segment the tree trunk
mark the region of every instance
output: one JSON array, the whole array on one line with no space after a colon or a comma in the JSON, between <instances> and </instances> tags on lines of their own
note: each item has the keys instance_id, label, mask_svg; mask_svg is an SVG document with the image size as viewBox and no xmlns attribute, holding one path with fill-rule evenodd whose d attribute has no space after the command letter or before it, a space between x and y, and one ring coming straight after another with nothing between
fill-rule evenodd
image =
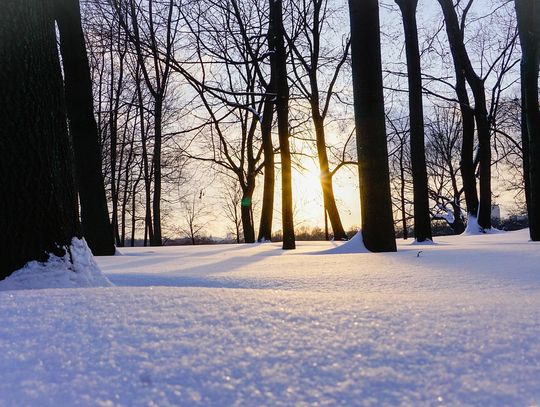
<instances>
[{"instance_id":1,"label":"tree trunk","mask_svg":"<svg viewBox=\"0 0 540 407\"><path fill-rule=\"evenodd\" d=\"M432 240L429 206L428 183L425 154L424 129L422 89L421 68L416 18L417 0L395 0L401 10L403 21L406 49L407 69L408 73L410 128L410 142L413 189L414 229L415 237L418 242Z\"/></svg>"},{"instance_id":2,"label":"tree trunk","mask_svg":"<svg viewBox=\"0 0 540 407\"><path fill-rule=\"evenodd\" d=\"M313 123L315 130L317 154L319 162L320 178L325 214L329 219L332 227L334 240L349 240L344 230L336 203L333 188L333 179L329 169L324 121L325 119L325 112L321 110L318 74L319 63L321 47L320 40L321 25L324 20L324 16L321 16L321 8L324 2L318 1L313 1L312 40L311 52L308 71L308 75L310 84L310 103ZM327 94L327 99L331 96Z\"/></svg>"},{"instance_id":3,"label":"tree trunk","mask_svg":"<svg viewBox=\"0 0 540 407\"><path fill-rule=\"evenodd\" d=\"M161 97L156 97L155 100L154 123L154 143L153 158L154 180L154 191L152 204L153 216L153 239L151 239L151 246L162 246L161 217L161 155L162 133L162 107L163 101Z\"/></svg>"},{"instance_id":4,"label":"tree trunk","mask_svg":"<svg viewBox=\"0 0 540 407\"><path fill-rule=\"evenodd\" d=\"M460 28L456 11L452 0L438 0L442 8L449 42L456 69L462 72L472 91L475 103L474 112L476 123L479 143L478 154L480 165L480 198L478 214L478 223L482 230L486 230L491 228L491 141L490 128L487 110L484 81L476 73L473 68L464 44L464 35Z\"/></svg>"},{"instance_id":5,"label":"tree trunk","mask_svg":"<svg viewBox=\"0 0 540 407\"><path fill-rule=\"evenodd\" d=\"M263 116L261 126L262 145L264 154L264 169L263 198L258 239L258 242L271 241L272 233L272 229L274 198L275 170L274 153L272 141L272 128L274 105L273 101L275 90L273 77L271 79L265 92L269 94L265 97L265 101L263 109ZM273 41L269 40L269 49L273 49Z\"/></svg>"},{"instance_id":6,"label":"tree trunk","mask_svg":"<svg viewBox=\"0 0 540 407\"><path fill-rule=\"evenodd\" d=\"M529 138L524 97L526 91L523 71L521 74L521 130L522 156L523 178L526 211L528 215L531 211L530 200L530 157ZM522 66L520 70L524 70Z\"/></svg>"},{"instance_id":7,"label":"tree trunk","mask_svg":"<svg viewBox=\"0 0 540 407\"><path fill-rule=\"evenodd\" d=\"M135 79L135 82L139 107L139 118L141 138L144 184L145 196L145 219L144 246L146 247L148 243L148 240L153 241L154 237L152 222L151 203L151 172L149 166L149 159L147 149L147 142L145 122L144 111L144 101L141 86L140 68L137 67L137 75Z\"/></svg>"},{"instance_id":8,"label":"tree trunk","mask_svg":"<svg viewBox=\"0 0 540 407\"><path fill-rule=\"evenodd\" d=\"M407 241L408 237L407 215L406 211L405 188L405 177L404 154L404 141L402 138L400 141L400 153L399 157L400 175L400 195L401 215L402 219L403 239Z\"/></svg>"},{"instance_id":9,"label":"tree trunk","mask_svg":"<svg viewBox=\"0 0 540 407\"><path fill-rule=\"evenodd\" d=\"M528 212L531 241L540 241L540 111L538 95L538 81L540 57L540 2L536 0L516 0L515 4L518 20L518 26L522 52L521 68L522 82L522 105L526 121L527 137L523 137L525 141L524 146L524 155L528 143L528 163L524 157L524 167L528 164L529 182L529 199Z\"/></svg>"},{"instance_id":10,"label":"tree trunk","mask_svg":"<svg viewBox=\"0 0 540 407\"><path fill-rule=\"evenodd\" d=\"M460 105L460 109L462 120L462 141L460 163L460 168L465 198L468 217L477 217L479 204L476 181L474 158L474 134L475 130L474 113L471 107L466 87L466 80L459 66L455 64L456 82L456 94Z\"/></svg>"},{"instance_id":11,"label":"tree trunk","mask_svg":"<svg viewBox=\"0 0 540 407\"><path fill-rule=\"evenodd\" d=\"M275 41L275 51L271 56L271 63L273 72L273 76L276 80L276 111L278 122L278 129L281 160L282 200L283 250L295 249L295 240L293 214L292 183L292 173L291 158L289 142L289 122L288 113L289 91L287 76L287 59L284 38L284 31L282 9L282 0L270 0L270 5L271 25Z\"/></svg>"},{"instance_id":12,"label":"tree trunk","mask_svg":"<svg viewBox=\"0 0 540 407\"><path fill-rule=\"evenodd\" d=\"M74 178L73 150L67 130L65 105L61 71L57 49L53 10L51 0L9 0L3 2L0 17L0 88L0 121L2 125L0 135L0 150L2 154L0 166L2 198L0 202L1 225L0 244L2 251L0 258L0 279L5 278L31 260L47 261L49 252L63 256L73 237L81 235Z\"/></svg>"},{"instance_id":13,"label":"tree trunk","mask_svg":"<svg viewBox=\"0 0 540 407\"><path fill-rule=\"evenodd\" d=\"M329 218L333 233L334 240L349 240L344 230L336 203L333 188L333 180L329 168L328 156L327 156L324 125L324 120L320 115L318 103L318 91L317 95L313 94L314 99L316 97L317 101L312 101L312 115L315 128L317 153L319 161L320 175L320 179L323 197L325 211Z\"/></svg>"},{"instance_id":14,"label":"tree trunk","mask_svg":"<svg viewBox=\"0 0 540 407\"><path fill-rule=\"evenodd\" d=\"M355 116L359 167L360 191L363 241L368 250L376 252L396 251L396 246L391 202L383 91L378 0L349 0L349 7L351 23L351 46Z\"/></svg>"},{"instance_id":15,"label":"tree trunk","mask_svg":"<svg viewBox=\"0 0 540 407\"><path fill-rule=\"evenodd\" d=\"M56 9L55 13L59 29L64 77L66 103L69 122L69 128L73 142L75 157L75 165L81 210L81 218L83 234L94 255L114 255L115 250L112 229L109 217L102 170L102 165L97 126L94 115L92 87L90 72L81 23L79 4L77 0L55 0Z\"/></svg>"},{"instance_id":16,"label":"tree trunk","mask_svg":"<svg viewBox=\"0 0 540 407\"><path fill-rule=\"evenodd\" d=\"M252 200L253 192L255 188L255 183L254 179L248 182L248 186L243 191L241 202L241 217L245 243L255 243L255 235L253 218L252 213Z\"/></svg>"},{"instance_id":17,"label":"tree trunk","mask_svg":"<svg viewBox=\"0 0 540 407\"><path fill-rule=\"evenodd\" d=\"M454 220L450 225L452 227L454 234L458 235L464 232L465 230L465 226L462 219L461 214L461 209L458 204L452 203L453 212Z\"/></svg>"}]
</instances>

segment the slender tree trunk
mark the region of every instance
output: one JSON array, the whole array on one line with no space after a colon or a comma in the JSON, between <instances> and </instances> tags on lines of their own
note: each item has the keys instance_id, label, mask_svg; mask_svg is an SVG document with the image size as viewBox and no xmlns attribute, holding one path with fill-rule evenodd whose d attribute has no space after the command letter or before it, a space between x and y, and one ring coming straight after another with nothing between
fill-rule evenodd
<instances>
[{"instance_id":1,"label":"slender tree trunk","mask_svg":"<svg viewBox=\"0 0 540 407\"><path fill-rule=\"evenodd\" d=\"M479 144L478 150L480 174L480 198L478 216L478 224L484 230L491 229L491 139L490 131L485 100L484 87L482 83L481 89L477 91L479 98L475 97L475 114L478 132ZM483 103L478 101L483 99Z\"/></svg>"},{"instance_id":2,"label":"slender tree trunk","mask_svg":"<svg viewBox=\"0 0 540 407\"><path fill-rule=\"evenodd\" d=\"M540 111L538 95L539 90L538 83L540 56L540 2L536 0L515 0L518 22L518 26L522 52L521 68L522 82L522 104L526 124L527 136L521 136L525 139L524 148L524 155L528 143L528 163L524 157L524 170L528 164L529 183L529 199L528 212L531 241L540 241Z\"/></svg>"},{"instance_id":3,"label":"slender tree trunk","mask_svg":"<svg viewBox=\"0 0 540 407\"><path fill-rule=\"evenodd\" d=\"M417 0L395 0L401 10L405 36L409 93L410 135L411 161L413 186L414 230L416 241L421 242L432 239L431 225L429 207L428 184L425 153L423 107L421 69L416 18Z\"/></svg>"},{"instance_id":4,"label":"slender tree trunk","mask_svg":"<svg viewBox=\"0 0 540 407\"><path fill-rule=\"evenodd\" d=\"M62 77L57 49L53 10L51 0L9 0L3 2L0 17L0 107L0 120L2 124L0 132L0 150L2 154L0 166L2 197L0 201L0 245L2 252L0 259L0 279L5 278L31 260L47 261L49 252L63 257L73 237L80 236L80 231L74 175L73 151L66 124L66 115Z\"/></svg>"},{"instance_id":5,"label":"slender tree trunk","mask_svg":"<svg viewBox=\"0 0 540 407\"><path fill-rule=\"evenodd\" d=\"M333 185L333 179L329 169L324 121L325 120L324 113L321 109L318 73L320 54L321 49L320 42L320 35L321 13L322 2L313 1L313 24L311 29L313 42L311 56L309 63L308 73L310 85L310 101L312 117L315 130L317 154L319 163L320 175L320 180L325 211L331 223L333 234L335 240L347 240L348 238L344 230L335 200Z\"/></svg>"},{"instance_id":6,"label":"slender tree trunk","mask_svg":"<svg viewBox=\"0 0 540 407\"><path fill-rule=\"evenodd\" d=\"M406 240L408 239L407 215L406 212L405 187L405 177L404 154L404 141L402 138L400 141L400 153L399 157L400 173L400 197L401 211L403 234L403 239Z\"/></svg>"},{"instance_id":7,"label":"slender tree trunk","mask_svg":"<svg viewBox=\"0 0 540 407\"><path fill-rule=\"evenodd\" d=\"M109 219L105 190L102 172L102 165L97 126L94 115L92 87L90 72L81 23L79 4L77 0L55 0L56 9L55 13L58 25L65 83L65 94L70 131L75 153L75 164L77 179L77 184L80 200L82 228L84 236L94 255L113 255L115 251L112 228Z\"/></svg>"},{"instance_id":8,"label":"slender tree trunk","mask_svg":"<svg viewBox=\"0 0 540 407\"><path fill-rule=\"evenodd\" d=\"M161 156L162 134L162 107L163 101L161 97L155 97L154 136L153 164L154 174L154 191L152 204L153 214L153 239L150 241L152 246L162 246L161 217Z\"/></svg>"},{"instance_id":9,"label":"slender tree trunk","mask_svg":"<svg viewBox=\"0 0 540 407\"><path fill-rule=\"evenodd\" d=\"M472 217L477 218L478 214L479 201L478 197L475 172L474 155L474 135L475 129L474 112L470 105L468 94L466 88L466 80L459 66L455 64L456 84L456 94L460 105L460 109L462 120L462 140L460 164L460 169L462 180L468 218Z\"/></svg>"},{"instance_id":10,"label":"slender tree trunk","mask_svg":"<svg viewBox=\"0 0 540 407\"><path fill-rule=\"evenodd\" d=\"M347 240L348 238L344 230L336 203L333 188L333 180L329 168L328 156L327 154L325 137L324 120L319 111L318 100L318 90L313 96L318 101L312 101L312 113L316 137L316 143L320 172L320 179L323 197L324 206L332 227L334 240Z\"/></svg>"},{"instance_id":11,"label":"slender tree trunk","mask_svg":"<svg viewBox=\"0 0 540 407\"><path fill-rule=\"evenodd\" d=\"M274 105L273 99L275 91L274 81L272 77L266 90L267 95L265 99L261 129L262 144L264 155L264 171L263 197L258 240L258 242L271 241L272 233L272 229L274 198L275 172L274 152L272 141L272 128ZM273 49L273 41L269 40L269 49Z\"/></svg>"},{"instance_id":12,"label":"slender tree trunk","mask_svg":"<svg viewBox=\"0 0 540 407\"><path fill-rule=\"evenodd\" d=\"M282 0L269 0L270 4L271 25L275 41L275 52L271 55L272 67L276 81L276 110L278 122L278 129L281 160L282 200L283 247L284 250L295 249L295 240L293 214L292 181L292 173L291 158L289 140L289 122L288 113L289 91L287 76L287 59L284 38L284 32L282 8Z\"/></svg>"},{"instance_id":13,"label":"slender tree trunk","mask_svg":"<svg viewBox=\"0 0 540 407\"><path fill-rule=\"evenodd\" d=\"M114 106L114 70L111 74L110 85L111 99L110 103L109 116L110 154L110 179L111 201L111 220L113 231L114 243L119 244L118 223L118 195L116 187L117 173L116 175L117 167L117 121L115 118L118 112L118 111ZM111 70L113 70L112 55L112 50L111 53Z\"/></svg>"},{"instance_id":14,"label":"slender tree trunk","mask_svg":"<svg viewBox=\"0 0 540 407\"><path fill-rule=\"evenodd\" d=\"M451 50L455 65L463 74L472 91L475 104L474 111L479 143L478 150L478 154L480 165L480 198L478 214L478 224L484 231L491 228L491 139L490 128L487 110L484 81L476 73L473 68L464 44L464 35L460 28L456 11L452 0L438 0L442 8L446 25L446 29Z\"/></svg>"},{"instance_id":15,"label":"slender tree trunk","mask_svg":"<svg viewBox=\"0 0 540 407\"><path fill-rule=\"evenodd\" d=\"M133 247L135 246L136 226L136 207L137 187L140 181L140 173L138 179L134 182L132 186L131 205L131 231L130 246Z\"/></svg>"},{"instance_id":16,"label":"slender tree trunk","mask_svg":"<svg viewBox=\"0 0 540 407\"><path fill-rule=\"evenodd\" d=\"M349 5L351 24L351 46L355 116L359 167L362 231L364 243L368 250L375 252L396 251L396 245L391 202L383 91L378 0L349 0Z\"/></svg>"},{"instance_id":17,"label":"slender tree trunk","mask_svg":"<svg viewBox=\"0 0 540 407\"><path fill-rule=\"evenodd\" d=\"M330 240L329 235L328 212L327 214L327 211L323 201L323 208L324 222L324 226L325 240L328 241Z\"/></svg>"}]
</instances>

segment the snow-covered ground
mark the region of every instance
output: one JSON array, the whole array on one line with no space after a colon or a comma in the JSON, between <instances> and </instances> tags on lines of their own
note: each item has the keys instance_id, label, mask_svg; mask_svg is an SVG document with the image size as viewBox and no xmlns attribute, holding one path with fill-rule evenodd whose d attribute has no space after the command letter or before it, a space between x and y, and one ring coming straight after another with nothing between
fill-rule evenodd
<instances>
[{"instance_id":1,"label":"snow-covered ground","mask_svg":"<svg viewBox=\"0 0 540 407\"><path fill-rule=\"evenodd\" d=\"M120 249L123 255L98 259L98 263L115 287L0 291L0 406L111 406L228 405L251 406L274 405L469 405L540 406L540 244L528 242L527 231L489 235L438 238L433 246L399 242L398 254L349 253L337 243L299 243L298 251L281 251L278 244Z\"/></svg>"}]
</instances>

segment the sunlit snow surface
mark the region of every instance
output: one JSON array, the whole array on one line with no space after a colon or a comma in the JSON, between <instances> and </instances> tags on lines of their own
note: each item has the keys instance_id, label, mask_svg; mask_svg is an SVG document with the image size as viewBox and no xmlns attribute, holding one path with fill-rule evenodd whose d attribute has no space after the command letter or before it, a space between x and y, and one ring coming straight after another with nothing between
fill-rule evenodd
<instances>
[{"instance_id":1,"label":"sunlit snow surface","mask_svg":"<svg viewBox=\"0 0 540 407\"><path fill-rule=\"evenodd\" d=\"M298 251L281 251L278 244L121 249L122 256L97 259L104 272L117 287L0 292L0 406L124 405L128 406L221 405L483 405L540 406L540 244L530 243L526 231L492 235L438 238L435 245L414 245L400 242L398 254L319 254L342 243L299 243Z\"/></svg>"}]
</instances>

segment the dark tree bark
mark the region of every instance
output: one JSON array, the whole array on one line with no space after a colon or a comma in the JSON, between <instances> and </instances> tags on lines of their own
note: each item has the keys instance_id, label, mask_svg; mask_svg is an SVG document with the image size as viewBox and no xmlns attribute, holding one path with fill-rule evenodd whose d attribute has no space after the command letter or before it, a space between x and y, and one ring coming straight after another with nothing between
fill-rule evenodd
<instances>
[{"instance_id":1,"label":"dark tree bark","mask_svg":"<svg viewBox=\"0 0 540 407\"><path fill-rule=\"evenodd\" d=\"M418 0L395 0L401 10L405 36L409 93L410 135L411 161L413 188L414 230L416 241L421 242L432 239L429 205L428 186L425 151L421 69L416 18L416 12Z\"/></svg>"},{"instance_id":2,"label":"dark tree bark","mask_svg":"<svg viewBox=\"0 0 540 407\"><path fill-rule=\"evenodd\" d=\"M531 241L540 241L540 111L538 95L539 90L538 83L540 56L540 0L515 0L518 22L518 28L522 51L521 70L522 92L522 108L524 112L526 135L522 136L523 141L524 169L528 171L528 183L529 195L528 212ZM528 146L528 157L525 156Z\"/></svg>"},{"instance_id":3,"label":"dark tree bark","mask_svg":"<svg viewBox=\"0 0 540 407\"><path fill-rule=\"evenodd\" d=\"M525 93L525 89L524 76L522 72L521 77L521 93L522 97L521 104L521 135L523 176L524 193L525 197L526 209L528 215L530 211L530 164L529 137L528 132L526 112L524 104L523 96Z\"/></svg>"},{"instance_id":4,"label":"dark tree bark","mask_svg":"<svg viewBox=\"0 0 540 407\"><path fill-rule=\"evenodd\" d=\"M94 255L114 255L115 251L112 228L109 219L106 196L102 172L102 165L97 126L93 112L93 103L92 86L81 21L79 5L78 0L55 0L55 14L60 35L60 45L64 74L65 95L70 132L73 142L77 183L80 201L82 229L85 238Z\"/></svg>"},{"instance_id":5,"label":"dark tree bark","mask_svg":"<svg viewBox=\"0 0 540 407\"><path fill-rule=\"evenodd\" d=\"M378 0L349 0L351 27L351 47L356 130L359 167L361 210L363 240L368 250L375 252L383 252L396 251L396 245L391 202L383 91Z\"/></svg>"},{"instance_id":6,"label":"dark tree bark","mask_svg":"<svg viewBox=\"0 0 540 407\"><path fill-rule=\"evenodd\" d=\"M241 210L241 217L245 243L255 243L255 232L252 211L252 200L253 194L255 187L255 178L251 178L246 181L246 186L242 189Z\"/></svg>"},{"instance_id":7,"label":"dark tree bark","mask_svg":"<svg viewBox=\"0 0 540 407\"><path fill-rule=\"evenodd\" d=\"M283 250L295 249L295 240L293 214L292 185L292 175L291 158L289 140L289 122L288 113L289 91L287 76L287 59L284 38L284 33L285 29L283 23L282 0L269 0L270 4L270 23L275 42L275 49L271 56L273 75L276 81L276 111L278 123L278 129L281 159L282 205L283 245Z\"/></svg>"},{"instance_id":8,"label":"dark tree bark","mask_svg":"<svg viewBox=\"0 0 540 407\"><path fill-rule=\"evenodd\" d=\"M478 76L473 67L466 50L464 42L464 35L459 23L456 11L452 0L438 0L442 8L452 55L456 66L463 74L472 91L475 103L474 112L479 143L478 150L478 154L480 173L480 198L478 214L478 224L484 230L491 228L491 138L486 99L484 80Z\"/></svg>"},{"instance_id":9,"label":"dark tree bark","mask_svg":"<svg viewBox=\"0 0 540 407\"><path fill-rule=\"evenodd\" d=\"M399 159L400 181L400 205L403 234L403 239L407 240L409 236L408 234L407 217L406 207L405 184L405 175L404 152L404 140L400 139Z\"/></svg>"},{"instance_id":10,"label":"dark tree bark","mask_svg":"<svg viewBox=\"0 0 540 407\"><path fill-rule=\"evenodd\" d=\"M266 91L269 95L265 97L261 127L262 144L264 155L264 169L263 198L258 239L258 242L271 241L272 233L273 210L274 202L275 168L274 151L272 141L272 124L273 120L274 104L273 100L275 91L273 79L271 77ZM271 35L269 35L269 49L273 49L273 41L270 40Z\"/></svg>"},{"instance_id":11,"label":"dark tree bark","mask_svg":"<svg viewBox=\"0 0 540 407\"><path fill-rule=\"evenodd\" d=\"M460 109L462 120L462 140L460 164L460 169L462 180L468 218L473 217L477 219L479 203L476 181L474 157L474 135L475 131L474 112L471 106L466 88L466 80L459 66L454 63L456 78L456 94L460 105Z\"/></svg>"},{"instance_id":12,"label":"dark tree bark","mask_svg":"<svg viewBox=\"0 0 540 407\"><path fill-rule=\"evenodd\" d=\"M275 165L274 152L272 140L272 128L275 105L274 100L276 91L275 86L274 70L271 68L270 78L266 87L266 96L264 102L261 129L262 146L264 155L264 167L263 198L258 239L258 242L271 241L274 203L275 175ZM269 22L267 37L268 49L273 51L275 48L274 35L271 22Z\"/></svg>"},{"instance_id":13,"label":"dark tree bark","mask_svg":"<svg viewBox=\"0 0 540 407\"><path fill-rule=\"evenodd\" d=\"M81 236L73 171L73 152L67 129L62 79L57 48L52 4L50 0L8 0L3 2L0 17L0 119L2 125L0 132L0 150L3 156L0 162L1 195L0 202L0 245L2 252L0 259L0 279L4 278L31 260L46 261L49 253L64 255L74 236Z\"/></svg>"}]
</instances>

